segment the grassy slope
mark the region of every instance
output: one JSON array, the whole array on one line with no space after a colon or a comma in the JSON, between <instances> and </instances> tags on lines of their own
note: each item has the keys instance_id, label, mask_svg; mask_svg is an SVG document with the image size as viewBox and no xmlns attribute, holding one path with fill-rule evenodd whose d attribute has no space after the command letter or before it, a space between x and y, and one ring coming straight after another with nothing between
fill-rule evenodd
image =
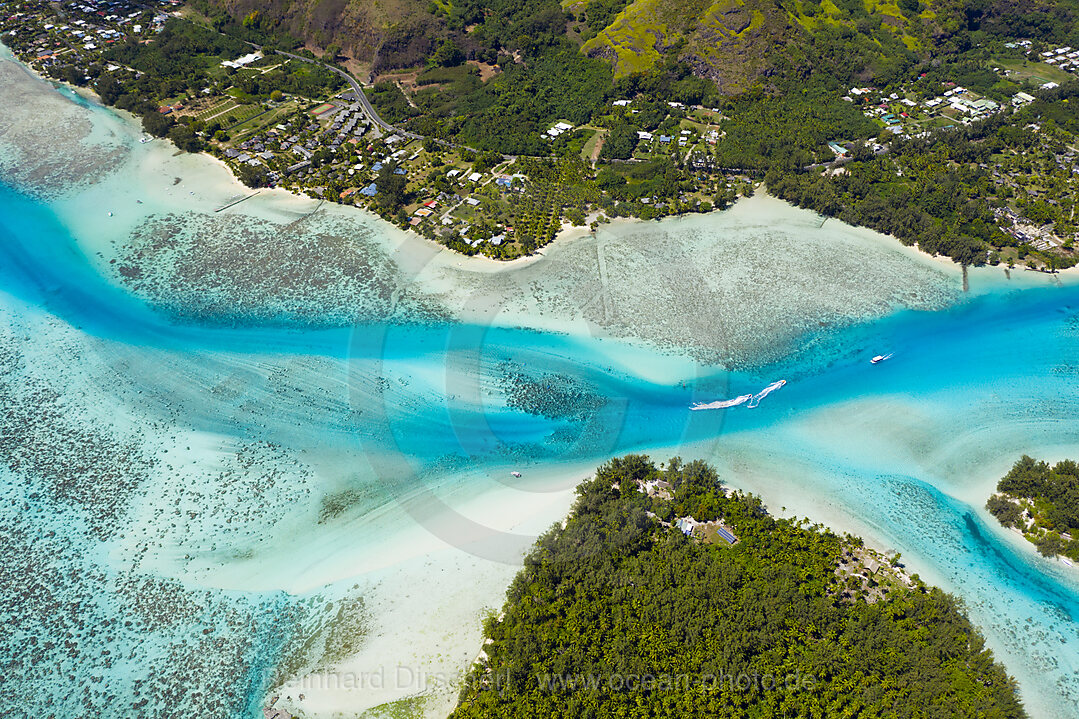
<instances>
[{"instance_id":1,"label":"grassy slope","mask_svg":"<svg viewBox=\"0 0 1079 719\"><path fill-rule=\"evenodd\" d=\"M633 0L609 26L585 44L581 50L592 55L610 58L619 76L647 70L672 50L692 66L698 75L711 78L725 91L741 91L769 67L771 56L793 40L806 37L826 26L855 28L857 24L830 0L825 0L813 17L805 13L805 3L795 0ZM918 35L892 0L864 0L869 17L875 17L911 49L919 47Z\"/></svg>"}]
</instances>

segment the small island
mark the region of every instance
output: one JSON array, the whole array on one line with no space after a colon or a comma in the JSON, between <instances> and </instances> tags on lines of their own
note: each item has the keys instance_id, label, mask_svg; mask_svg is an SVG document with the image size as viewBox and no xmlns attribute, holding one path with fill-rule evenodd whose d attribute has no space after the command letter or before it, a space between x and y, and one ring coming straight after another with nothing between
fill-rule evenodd
<instances>
[{"instance_id":1,"label":"small island","mask_svg":"<svg viewBox=\"0 0 1079 719\"><path fill-rule=\"evenodd\" d=\"M897 554L888 557L870 549L857 537L838 535L808 520L770 517L757 496L724 488L716 472L704 462L672 460L658 467L645 456L633 455L610 461L578 489L578 499L568 519L540 538L509 590L503 611L485 622L486 643L463 688L453 719L480 717L681 716L1024 717L1014 684L951 596L904 572Z\"/></svg>"},{"instance_id":2,"label":"small island","mask_svg":"<svg viewBox=\"0 0 1079 719\"><path fill-rule=\"evenodd\" d=\"M989 498L986 507L1004 526L1018 530L1034 545L1044 557L1061 556L1073 561L1079 561L1079 539L1074 538L1079 525L1079 464L1071 460L1063 460L1054 465L1024 455L998 483L997 492Z\"/></svg>"}]
</instances>

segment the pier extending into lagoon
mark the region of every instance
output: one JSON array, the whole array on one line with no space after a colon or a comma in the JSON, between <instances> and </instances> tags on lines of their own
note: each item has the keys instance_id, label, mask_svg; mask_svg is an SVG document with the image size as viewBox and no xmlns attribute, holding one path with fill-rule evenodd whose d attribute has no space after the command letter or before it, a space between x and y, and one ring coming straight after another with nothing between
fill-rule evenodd
<instances>
[{"instance_id":1,"label":"pier extending into lagoon","mask_svg":"<svg viewBox=\"0 0 1079 719\"><path fill-rule=\"evenodd\" d=\"M233 200L222 206L214 210L215 213L221 212L257 195L261 193L257 191L249 195L243 196Z\"/></svg>"}]
</instances>

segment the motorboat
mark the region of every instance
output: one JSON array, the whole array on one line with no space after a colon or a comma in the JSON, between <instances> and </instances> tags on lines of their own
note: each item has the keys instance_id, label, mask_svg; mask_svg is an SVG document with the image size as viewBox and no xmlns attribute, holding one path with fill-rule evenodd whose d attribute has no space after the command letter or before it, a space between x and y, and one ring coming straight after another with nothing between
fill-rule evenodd
<instances>
[{"instance_id":1,"label":"motorboat","mask_svg":"<svg viewBox=\"0 0 1079 719\"><path fill-rule=\"evenodd\" d=\"M697 403L688 408L692 411L720 409L728 408L743 405L747 408L754 408L758 406L759 402L772 392L782 387L786 384L786 380L781 379L770 384L755 394L744 394L728 400L721 400L708 403Z\"/></svg>"},{"instance_id":2,"label":"motorboat","mask_svg":"<svg viewBox=\"0 0 1079 719\"><path fill-rule=\"evenodd\" d=\"M871 360L871 364L876 364L880 363L889 359L893 356L893 352L885 355L878 355L874 356Z\"/></svg>"},{"instance_id":3,"label":"motorboat","mask_svg":"<svg viewBox=\"0 0 1079 719\"><path fill-rule=\"evenodd\" d=\"M786 380L782 379L772 383L764 388L756 394L752 396L746 405L747 408L756 408L763 399L772 392L786 385Z\"/></svg>"}]
</instances>

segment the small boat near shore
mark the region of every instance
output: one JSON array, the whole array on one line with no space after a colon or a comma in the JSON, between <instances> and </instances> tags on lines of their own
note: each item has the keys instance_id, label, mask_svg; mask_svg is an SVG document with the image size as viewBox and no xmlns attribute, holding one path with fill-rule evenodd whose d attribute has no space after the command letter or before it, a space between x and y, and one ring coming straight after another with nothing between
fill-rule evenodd
<instances>
[{"instance_id":1,"label":"small boat near shore","mask_svg":"<svg viewBox=\"0 0 1079 719\"><path fill-rule=\"evenodd\" d=\"M871 364L878 364L889 359L893 357L893 353L889 353L885 355L876 355L870 360Z\"/></svg>"}]
</instances>

